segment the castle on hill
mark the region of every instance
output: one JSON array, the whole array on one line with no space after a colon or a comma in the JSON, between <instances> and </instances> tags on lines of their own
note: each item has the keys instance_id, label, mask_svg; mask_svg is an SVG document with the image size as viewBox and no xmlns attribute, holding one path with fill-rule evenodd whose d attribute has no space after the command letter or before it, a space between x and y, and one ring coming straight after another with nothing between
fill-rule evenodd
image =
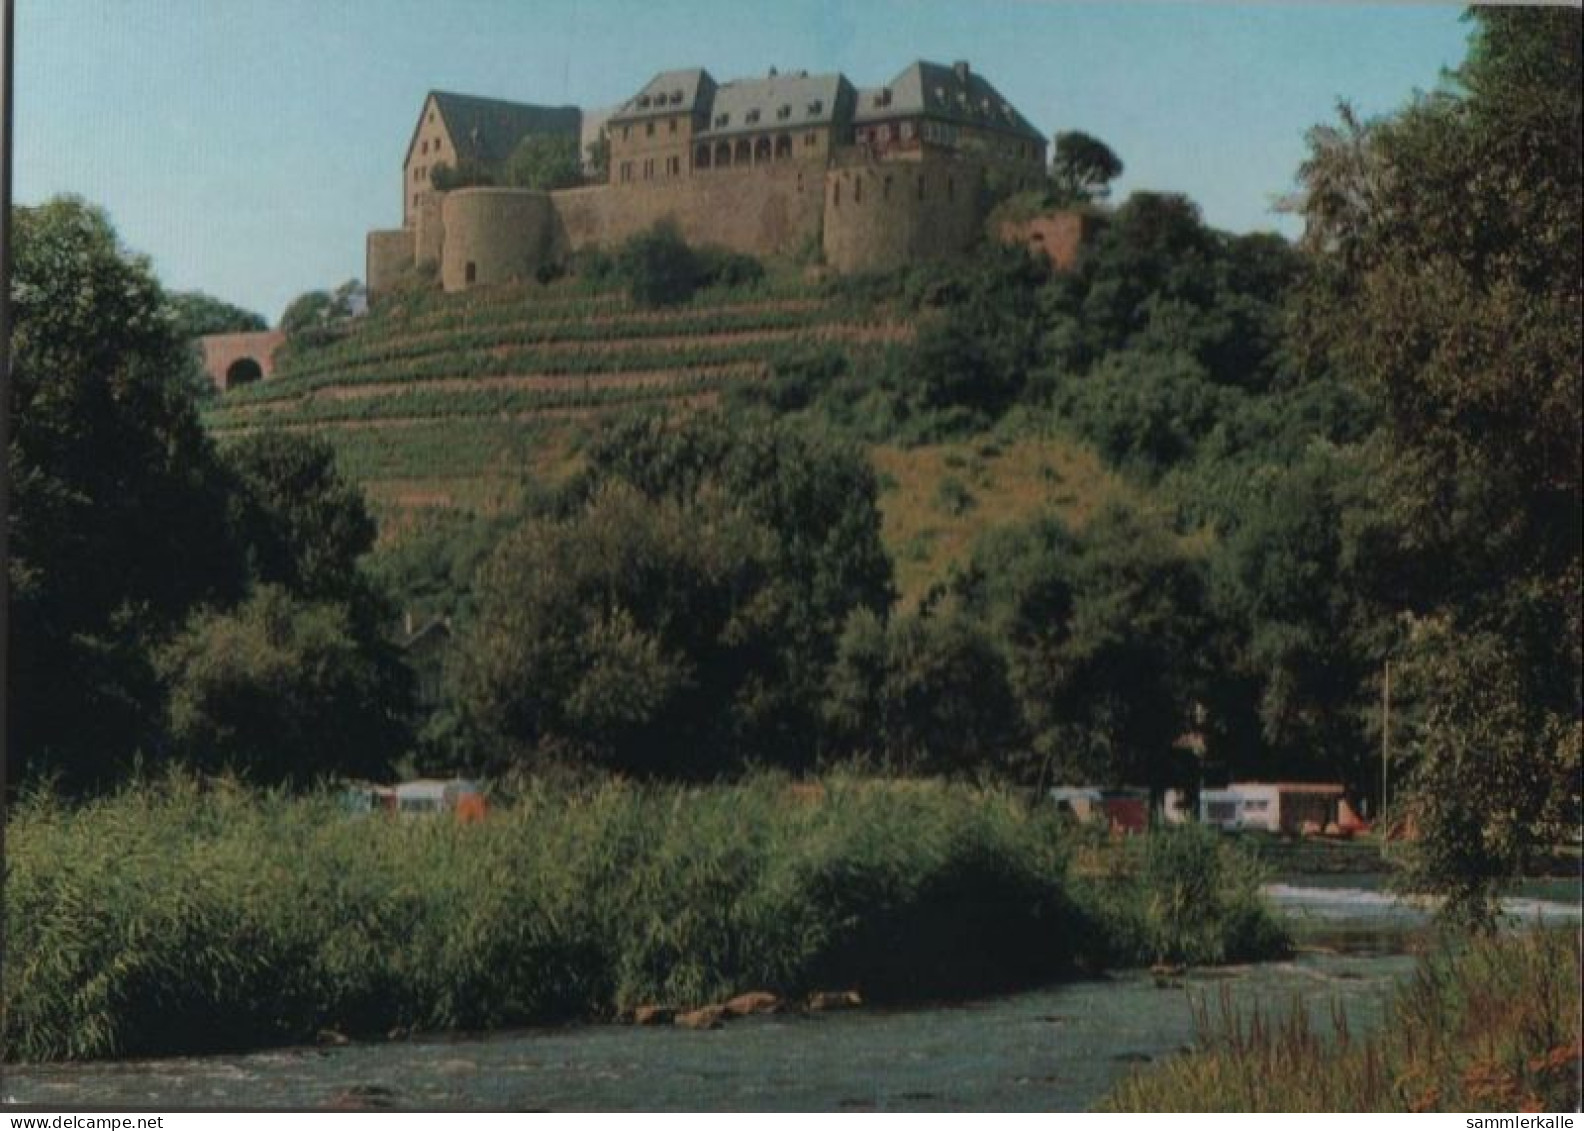
<instances>
[{"instance_id":1,"label":"castle on hill","mask_svg":"<svg viewBox=\"0 0 1584 1131\"><path fill-rule=\"evenodd\" d=\"M963 254L980 239L985 223L983 185L988 174L1011 186L1038 184L1046 165L1047 139L966 61L947 66L919 60L883 86L859 89L842 74L779 73L719 83L703 68L662 72L609 115L434 92L426 97L405 156L402 177L403 226L368 234L366 276L371 294L386 290L414 265L435 268L446 292L527 279L588 246L612 246L660 221L672 221L687 241L760 256L820 249L828 266L847 273ZM471 167L497 174L523 139L533 133L572 136L587 155L601 139L609 145L606 181L552 192L485 185L439 191L431 181L436 167Z\"/></svg>"}]
</instances>

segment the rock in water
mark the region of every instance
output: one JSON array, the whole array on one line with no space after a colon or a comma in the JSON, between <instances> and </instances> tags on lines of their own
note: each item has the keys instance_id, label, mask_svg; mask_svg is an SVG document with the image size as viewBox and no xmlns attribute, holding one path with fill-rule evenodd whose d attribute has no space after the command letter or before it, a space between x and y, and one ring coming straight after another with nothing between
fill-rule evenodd
<instances>
[{"instance_id":1,"label":"rock in water","mask_svg":"<svg viewBox=\"0 0 1584 1131\"><path fill-rule=\"evenodd\" d=\"M808 1009L815 1012L854 1008L862 1006L862 999L855 990L831 992L818 992L811 994L808 1003Z\"/></svg>"},{"instance_id":2,"label":"rock in water","mask_svg":"<svg viewBox=\"0 0 1584 1131\"><path fill-rule=\"evenodd\" d=\"M718 1029L723 1024L724 1010L722 1006L712 1005L675 1015L674 1023L678 1026L696 1030Z\"/></svg>"},{"instance_id":3,"label":"rock in water","mask_svg":"<svg viewBox=\"0 0 1584 1131\"><path fill-rule=\"evenodd\" d=\"M750 992L736 996L725 1002L722 1008L728 1017L743 1017L752 1015L777 1012L782 1006L782 1000L775 995L767 992Z\"/></svg>"}]
</instances>

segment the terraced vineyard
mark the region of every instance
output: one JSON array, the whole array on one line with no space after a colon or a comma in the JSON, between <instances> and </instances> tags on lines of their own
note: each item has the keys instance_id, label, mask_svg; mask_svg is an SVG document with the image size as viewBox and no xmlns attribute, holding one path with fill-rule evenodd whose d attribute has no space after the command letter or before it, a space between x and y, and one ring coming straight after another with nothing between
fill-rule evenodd
<instances>
[{"instance_id":1,"label":"terraced vineyard","mask_svg":"<svg viewBox=\"0 0 1584 1131\"><path fill-rule=\"evenodd\" d=\"M226 393L208 404L205 421L223 442L265 426L314 432L334 443L343 471L361 484L379 520L383 540L397 539L427 510L454 508L488 516L512 508L527 482L556 483L576 468L579 437L613 412L641 405L708 407L732 386L763 379L778 360L815 346L837 346L863 365L865 352L899 348L911 340L913 325L886 306L852 297L832 298L807 283L784 279L747 290L703 292L689 305L658 311L635 308L622 294L593 294L555 287L503 288L468 296L412 295L380 308L331 345L290 347L273 380ZM914 447L877 446L871 456L880 479L884 535L895 562L901 602L909 606L966 559L976 538L992 527L1050 513L1080 527L1097 506L1130 493L1088 447L1063 434L998 439L988 436Z\"/></svg>"},{"instance_id":2,"label":"terraced vineyard","mask_svg":"<svg viewBox=\"0 0 1584 1131\"><path fill-rule=\"evenodd\" d=\"M784 279L742 290L703 292L689 305L658 311L637 308L622 295L552 287L503 288L469 296L411 295L379 308L332 345L288 347L273 380L227 392L206 407L205 422L222 441L265 427L315 432L336 445L344 470L363 484L388 532L399 531L410 512L429 507L462 507L488 513L511 504L527 472L554 479L570 467L577 431L613 411L645 404L708 406L732 385L762 379L778 359L818 344L859 351L889 348L910 340L913 328L884 309L850 299L834 300L799 279Z\"/></svg>"}]
</instances>

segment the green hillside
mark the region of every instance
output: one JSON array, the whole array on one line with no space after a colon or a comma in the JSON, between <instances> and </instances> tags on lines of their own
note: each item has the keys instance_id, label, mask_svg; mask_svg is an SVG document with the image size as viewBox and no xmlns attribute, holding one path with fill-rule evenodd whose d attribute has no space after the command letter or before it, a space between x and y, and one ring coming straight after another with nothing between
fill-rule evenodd
<instances>
[{"instance_id":1,"label":"green hillside","mask_svg":"<svg viewBox=\"0 0 1584 1131\"><path fill-rule=\"evenodd\" d=\"M817 346L844 351L855 365L912 342L915 315L889 302L831 290L791 275L749 288L705 290L685 306L643 310L620 292L591 293L575 284L502 288L467 295L411 294L379 307L333 342L290 345L273 380L218 396L205 410L206 424L224 441L267 426L315 432L335 445L343 470L361 484L380 521L384 541L398 539L424 511L454 509L489 516L511 509L527 481L558 482L577 466L579 439L611 413L646 405L710 407L732 386L763 380L777 362ZM911 603L960 560L984 528L1048 512L1080 525L1094 507L1124 490L1088 447L1064 438L996 442L987 436L944 444L871 449L882 484L886 540L895 560L903 603Z\"/></svg>"},{"instance_id":2,"label":"green hillside","mask_svg":"<svg viewBox=\"0 0 1584 1131\"><path fill-rule=\"evenodd\" d=\"M777 360L815 345L838 346L854 353L908 341L912 330L878 304L831 297L796 278L746 289L704 291L692 303L662 310L639 309L621 293L591 293L571 286L502 288L468 296L409 295L377 309L331 343L289 345L274 379L218 396L206 409L205 422L223 441L265 427L317 432L336 445L344 470L363 484L383 519L398 527L406 512L436 506L491 512L509 505L526 472L553 477L566 466L579 429L611 412L646 404L709 406L733 385L762 379Z\"/></svg>"}]
</instances>

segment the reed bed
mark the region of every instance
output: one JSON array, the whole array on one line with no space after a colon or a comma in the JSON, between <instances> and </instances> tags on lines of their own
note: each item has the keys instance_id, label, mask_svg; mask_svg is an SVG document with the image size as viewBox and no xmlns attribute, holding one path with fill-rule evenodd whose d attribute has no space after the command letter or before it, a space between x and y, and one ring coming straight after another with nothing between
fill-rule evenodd
<instances>
[{"instance_id":1,"label":"reed bed","mask_svg":"<svg viewBox=\"0 0 1584 1131\"><path fill-rule=\"evenodd\" d=\"M1351 1033L1345 1013L1336 1008L1319 1021L1297 1005L1283 1012L1239 1011L1228 996L1200 1009L1200 1049L1131 1077L1113 1092L1105 1106L1120 1111L1578 1111L1581 1102L1580 939L1577 931L1535 930L1522 934L1480 939L1423 959L1414 977L1399 986L1380 1031L1363 1040Z\"/></svg>"},{"instance_id":2,"label":"reed bed","mask_svg":"<svg viewBox=\"0 0 1584 1131\"><path fill-rule=\"evenodd\" d=\"M222 1050L310 1040L322 1029L367 1038L398 1029L476 1029L610 1015L644 1001L693 1006L757 988L792 995L823 988L856 988L875 1001L935 997L1062 976L1094 942L1087 915L1069 897L1064 849L1057 828L1002 794L929 784L884 785L838 780L800 791L779 778L696 790L610 784L576 790L531 790L479 823L347 816L330 796L298 799L176 778L75 807L36 795L16 810L9 838L6 1058L30 1061Z\"/></svg>"}]
</instances>

